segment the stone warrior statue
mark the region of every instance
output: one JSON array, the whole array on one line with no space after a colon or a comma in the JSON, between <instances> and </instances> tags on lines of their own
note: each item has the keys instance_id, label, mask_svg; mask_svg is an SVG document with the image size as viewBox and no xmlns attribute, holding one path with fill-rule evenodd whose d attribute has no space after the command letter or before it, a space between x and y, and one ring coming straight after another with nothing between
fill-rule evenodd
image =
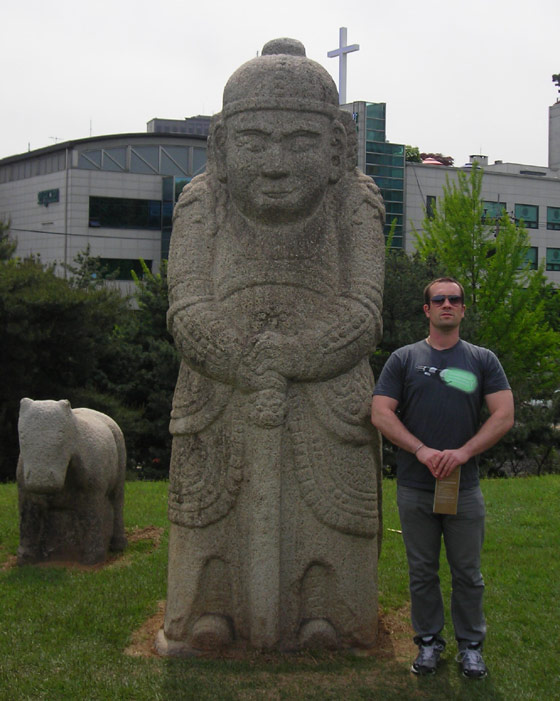
<instances>
[{"instance_id":1,"label":"stone warrior statue","mask_svg":"<svg viewBox=\"0 0 560 701\"><path fill-rule=\"evenodd\" d=\"M214 117L210 132L207 171L185 188L175 210L169 264L169 326L182 357L171 417L173 440L169 502L170 531L168 593L165 622L156 642L160 654L189 655L234 644L261 649L292 650L304 647L372 647L377 633L377 572L380 482L380 440L368 420L373 381L368 359L381 335L381 304L384 265L383 206L376 184L356 169L356 130L350 114L339 110L335 83L320 65L306 58L303 44L286 38L267 43L261 55L238 68L225 86L222 112Z\"/></svg>"}]
</instances>

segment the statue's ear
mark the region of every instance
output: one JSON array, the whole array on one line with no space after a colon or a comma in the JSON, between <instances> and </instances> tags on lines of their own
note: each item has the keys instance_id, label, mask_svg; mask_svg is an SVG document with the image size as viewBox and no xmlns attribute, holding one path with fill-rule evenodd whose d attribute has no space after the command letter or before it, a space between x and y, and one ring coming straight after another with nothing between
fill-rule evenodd
<instances>
[{"instance_id":1,"label":"statue's ear","mask_svg":"<svg viewBox=\"0 0 560 701\"><path fill-rule=\"evenodd\" d=\"M220 182L226 182L227 178L226 173L226 142L227 134L226 127L223 121L219 120L215 125L209 140L210 142L209 147L212 152L217 177Z\"/></svg>"},{"instance_id":2,"label":"statue's ear","mask_svg":"<svg viewBox=\"0 0 560 701\"><path fill-rule=\"evenodd\" d=\"M347 141L346 132L342 124L336 119L331 126L331 168L330 181L334 183L338 181L342 176L346 168L346 157Z\"/></svg>"},{"instance_id":3,"label":"statue's ear","mask_svg":"<svg viewBox=\"0 0 560 701\"><path fill-rule=\"evenodd\" d=\"M32 400L28 398L22 398L20 401L20 409L21 411L25 411L33 404L33 400Z\"/></svg>"}]
</instances>

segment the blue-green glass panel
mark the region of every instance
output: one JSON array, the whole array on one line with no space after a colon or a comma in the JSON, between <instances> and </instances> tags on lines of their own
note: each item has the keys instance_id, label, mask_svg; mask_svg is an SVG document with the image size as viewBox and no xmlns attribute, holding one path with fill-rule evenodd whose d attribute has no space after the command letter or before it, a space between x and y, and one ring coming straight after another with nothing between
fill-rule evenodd
<instances>
[{"instance_id":1,"label":"blue-green glass panel","mask_svg":"<svg viewBox=\"0 0 560 701\"><path fill-rule=\"evenodd\" d=\"M395 202L389 201L385 199L386 211L389 213L399 214L402 215L403 213L403 204Z\"/></svg>"},{"instance_id":2,"label":"blue-green glass panel","mask_svg":"<svg viewBox=\"0 0 560 701\"><path fill-rule=\"evenodd\" d=\"M501 202L489 201L483 201L484 217L486 219L499 219L506 210L506 204Z\"/></svg>"},{"instance_id":3,"label":"blue-green glass panel","mask_svg":"<svg viewBox=\"0 0 560 701\"><path fill-rule=\"evenodd\" d=\"M384 189L383 192L385 201L404 202L404 193L402 190L398 190Z\"/></svg>"},{"instance_id":4,"label":"blue-green glass panel","mask_svg":"<svg viewBox=\"0 0 560 701\"><path fill-rule=\"evenodd\" d=\"M366 149L368 152L385 154L402 155L404 160L404 145L398 144L394 144L383 141L385 140L380 141L368 140L366 143Z\"/></svg>"},{"instance_id":5,"label":"blue-green glass panel","mask_svg":"<svg viewBox=\"0 0 560 701\"><path fill-rule=\"evenodd\" d=\"M191 177L184 177L178 178L178 176L175 180L175 201L176 203L184 188L192 179Z\"/></svg>"},{"instance_id":6,"label":"blue-green glass panel","mask_svg":"<svg viewBox=\"0 0 560 701\"><path fill-rule=\"evenodd\" d=\"M538 207L534 205L520 204L515 204L515 217L516 223L523 219L524 226L527 228L538 228Z\"/></svg>"},{"instance_id":7,"label":"blue-green glass panel","mask_svg":"<svg viewBox=\"0 0 560 701\"><path fill-rule=\"evenodd\" d=\"M546 271L560 271L560 248L546 248Z\"/></svg>"},{"instance_id":8,"label":"blue-green glass panel","mask_svg":"<svg viewBox=\"0 0 560 701\"><path fill-rule=\"evenodd\" d=\"M547 207L547 229L552 230L560 230L560 207Z\"/></svg>"},{"instance_id":9,"label":"blue-green glass panel","mask_svg":"<svg viewBox=\"0 0 560 701\"><path fill-rule=\"evenodd\" d=\"M531 270L536 270L538 267L538 247L530 247L527 251L525 255L524 263L528 263Z\"/></svg>"},{"instance_id":10,"label":"blue-green glass panel","mask_svg":"<svg viewBox=\"0 0 560 701\"><path fill-rule=\"evenodd\" d=\"M386 103L367 103L366 106L366 117L371 118L380 118L385 119L386 109Z\"/></svg>"}]
</instances>

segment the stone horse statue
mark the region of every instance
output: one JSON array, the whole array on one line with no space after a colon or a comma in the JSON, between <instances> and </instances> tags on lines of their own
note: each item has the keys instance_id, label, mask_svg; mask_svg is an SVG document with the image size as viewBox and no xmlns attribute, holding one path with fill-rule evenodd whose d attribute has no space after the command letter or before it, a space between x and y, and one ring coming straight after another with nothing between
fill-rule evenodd
<instances>
[{"instance_id":1,"label":"stone horse statue","mask_svg":"<svg viewBox=\"0 0 560 701\"><path fill-rule=\"evenodd\" d=\"M126 451L123 435L118 425L108 415L86 408L72 409L69 400L54 400L35 401L25 398L21 400L18 426L20 450L17 472L20 524L20 545L18 551L18 564L61 559L75 561L85 564L94 564L105 561L109 550L122 551L126 546L123 521L124 486L126 463Z\"/></svg>"}]
</instances>

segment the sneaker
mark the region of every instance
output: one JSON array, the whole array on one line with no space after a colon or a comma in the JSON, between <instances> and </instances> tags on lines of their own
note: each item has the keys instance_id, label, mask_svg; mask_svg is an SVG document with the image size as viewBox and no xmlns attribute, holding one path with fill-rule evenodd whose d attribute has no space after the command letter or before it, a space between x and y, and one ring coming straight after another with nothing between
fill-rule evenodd
<instances>
[{"instance_id":1,"label":"sneaker","mask_svg":"<svg viewBox=\"0 0 560 701\"><path fill-rule=\"evenodd\" d=\"M445 641L441 638L437 636L421 637L417 636L414 640L420 649L417 657L411 666L411 670L414 674L421 675L433 675L436 671L440 656L445 647Z\"/></svg>"},{"instance_id":2,"label":"sneaker","mask_svg":"<svg viewBox=\"0 0 560 701\"><path fill-rule=\"evenodd\" d=\"M481 679L487 676L487 669L480 651L479 646L471 646L459 651L456 657L456 661L460 663L463 676L470 678Z\"/></svg>"}]
</instances>

